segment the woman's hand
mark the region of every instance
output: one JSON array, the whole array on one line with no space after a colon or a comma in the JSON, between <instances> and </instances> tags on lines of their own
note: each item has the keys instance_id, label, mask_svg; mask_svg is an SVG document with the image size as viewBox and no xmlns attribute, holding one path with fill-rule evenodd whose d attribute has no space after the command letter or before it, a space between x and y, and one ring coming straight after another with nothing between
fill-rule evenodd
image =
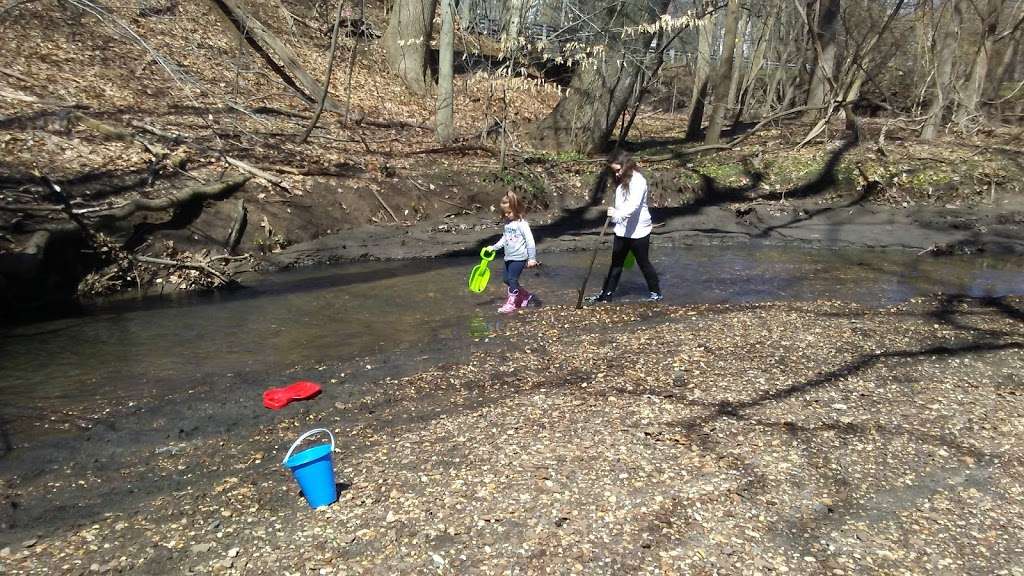
<instances>
[{"instance_id":1,"label":"woman's hand","mask_svg":"<svg viewBox=\"0 0 1024 576\"><path fill-rule=\"evenodd\" d=\"M527 268L531 268L539 266L539 262L538 261L534 259L530 259L529 261L528 259L526 266Z\"/></svg>"},{"instance_id":2,"label":"woman's hand","mask_svg":"<svg viewBox=\"0 0 1024 576\"><path fill-rule=\"evenodd\" d=\"M617 216L617 212L615 208L613 207L609 207L607 211L607 216L610 218L614 218Z\"/></svg>"}]
</instances>

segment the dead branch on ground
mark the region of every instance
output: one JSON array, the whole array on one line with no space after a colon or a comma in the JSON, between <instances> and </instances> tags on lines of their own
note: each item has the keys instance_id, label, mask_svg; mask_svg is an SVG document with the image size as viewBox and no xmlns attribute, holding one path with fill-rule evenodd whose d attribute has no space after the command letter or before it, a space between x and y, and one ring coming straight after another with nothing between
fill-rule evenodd
<instances>
[{"instance_id":1,"label":"dead branch on ground","mask_svg":"<svg viewBox=\"0 0 1024 576\"><path fill-rule=\"evenodd\" d=\"M324 94L324 109L339 114L344 114L345 110L338 102L326 94L326 89L318 82L301 66L297 55L235 0L212 0L249 44L261 57L271 70L308 105L316 102L314 95ZM378 127L393 128L409 127L427 130L434 129L424 124L407 121L388 121L373 119L360 112L351 120L356 124L365 124Z\"/></svg>"},{"instance_id":2,"label":"dead branch on ground","mask_svg":"<svg viewBox=\"0 0 1024 576\"><path fill-rule=\"evenodd\" d=\"M230 285L236 282L230 276L218 271L209 265L209 261L189 262L180 262L178 261L139 255L132 255L131 259L137 262L202 271L216 279L217 283L214 287L220 287Z\"/></svg>"},{"instance_id":3,"label":"dead branch on ground","mask_svg":"<svg viewBox=\"0 0 1024 576\"><path fill-rule=\"evenodd\" d=\"M372 192L376 198L380 203L387 211L395 222L398 224L399 220L395 214L375 189L371 188Z\"/></svg>"},{"instance_id":4,"label":"dead branch on ground","mask_svg":"<svg viewBox=\"0 0 1024 576\"><path fill-rule=\"evenodd\" d=\"M280 178L243 161L229 156L223 156L225 162L241 170L281 188L290 194L294 193L301 195L301 191L292 192L288 185Z\"/></svg>"},{"instance_id":5,"label":"dead branch on ground","mask_svg":"<svg viewBox=\"0 0 1024 576\"><path fill-rule=\"evenodd\" d=\"M496 156L500 154L500 151L491 146L480 144L468 143L470 144L461 144L449 146L445 146L413 151L404 154L409 156L416 155L456 152L460 152L483 151Z\"/></svg>"},{"instance_id":6,"label":"dead branch on ground","mask_svg":"<svg viewBox=\"0 0 1024 576\"><path fill-rule=\"evenodd\" d=\"M122 220L138 212L156 212L169 210L188 203L216 198L237 189L252 178L248 175L235 175L226 179L210 184L186 188L180 191L154 199L142 198L137 198L114 207L106 207L73 211L75 216L87 215L91 218L96 218L108 220ZM46 224L30 227L31 231L75 231L79 229L78 225L72 222Z\"/></svg>"}]
</instances>

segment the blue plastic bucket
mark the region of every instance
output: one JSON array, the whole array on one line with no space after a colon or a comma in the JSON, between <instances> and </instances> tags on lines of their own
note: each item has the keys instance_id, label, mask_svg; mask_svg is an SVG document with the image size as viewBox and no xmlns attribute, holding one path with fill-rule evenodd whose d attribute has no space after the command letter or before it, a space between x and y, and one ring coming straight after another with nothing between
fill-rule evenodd
<instances>
[{"instance_id":1,"label":"blue plastic bucket","mask_svg":"<svg viewBox=\"0 0 1024 576\"><path fill-rule=\"evenodd\" d=\"M325 429L314 429L303 434L294 442L283 460L283 465L291 470L311 508L318 508L329 505L337 500L337 493L333 470L332 455L335 445L335 441L332 433ZM321 432L327 433L331 440L330 444L320 444L297 453L292 454L296 447L306 438Z\"/></svg>"}]
</instances>

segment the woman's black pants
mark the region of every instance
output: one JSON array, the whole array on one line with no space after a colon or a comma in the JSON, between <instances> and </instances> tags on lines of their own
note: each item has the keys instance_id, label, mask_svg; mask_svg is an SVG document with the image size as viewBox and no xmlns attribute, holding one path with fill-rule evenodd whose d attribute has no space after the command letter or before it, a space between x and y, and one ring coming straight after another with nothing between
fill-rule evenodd
<instances>
[{"instance_id":1,"label":"woman's black pants","mask_svg":"<svg viewBox=\"0 0 1024 576\"><path fill-rule=\"evenodd\" d=\"M619 282L625 260L629 252L632 251L647 283L649 291L660 293L659 277L649 259L649 244L650 234L641 238L626 238L615 235L613 243L612 262L604 283L603 292L609 294L614 292Z\"/></svg>"}]
</instances>

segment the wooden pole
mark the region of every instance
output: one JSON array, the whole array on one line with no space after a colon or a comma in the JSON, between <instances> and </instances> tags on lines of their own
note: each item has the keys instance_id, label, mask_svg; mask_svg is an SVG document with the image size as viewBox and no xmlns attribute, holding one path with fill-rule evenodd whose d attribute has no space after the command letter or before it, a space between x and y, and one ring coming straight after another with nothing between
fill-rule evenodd
<instances>
[{"instance_id":1,"label":"wooden pole","mask_svg":"<svg viewBox=\"0 0 1024 576\"><path fill-rule=\"evenodd\" d=\"M606 217L605 221L594 247L592 257L578 295L578 299L576 309L581 309L583 304L584 296L587 284L590 276L602 241L610 221L610 217Z\"/></svg>"}]
</instances>

